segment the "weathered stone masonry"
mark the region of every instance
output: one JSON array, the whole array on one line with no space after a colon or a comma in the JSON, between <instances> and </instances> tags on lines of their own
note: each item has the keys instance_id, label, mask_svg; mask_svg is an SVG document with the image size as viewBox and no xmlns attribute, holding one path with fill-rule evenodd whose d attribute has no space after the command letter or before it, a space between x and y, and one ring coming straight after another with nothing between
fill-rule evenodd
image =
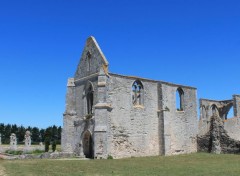
<instances>
[{"instance_id":1,"label":"weathered stone masonry","mask_svg":"<svg viewBox=\"0 0 240 176\"><path fill-rule=\"evenodd\" d=\"M196 139L198 130L196 89L191 87L136 77L113 74L108 71L108 62L102 52L95 39L91 36L87 41L84 49L76 72L74 78L69 78L67 87L66 104L66 109L64 115L64 123L62 137L62 152L73 153L81 157L96 158L106 158L110 155L116 158L139 156L173 155L176 154L197 152L197 141ZM176 109L176 96L180 96L180 108Z\"/></svg>"},{"instance_id":2,"label":"weathered stone masonry","mask_svg":"<svg viewBox=\"0 0 240 176\"><path fill-rule=\"evenodd\" d=\"M201 111L199 124L198 145L198 151L206 151L216 153L240 153L240 117L240 95L233 95L233 99L218 101L216 100L200 99L200 109ZM234 117L228 119L227 116L232 107L234 111Z\"/></svg>"}]
</instances>

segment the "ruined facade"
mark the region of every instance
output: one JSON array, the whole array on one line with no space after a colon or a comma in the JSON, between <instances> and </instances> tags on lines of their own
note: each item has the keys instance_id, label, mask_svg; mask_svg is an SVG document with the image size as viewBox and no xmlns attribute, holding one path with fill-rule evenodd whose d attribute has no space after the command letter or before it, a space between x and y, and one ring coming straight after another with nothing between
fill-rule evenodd
<instances>
[{"instance_id":1,"label":"ruined facade","mask_svg":"<svg viewBox=\"0 0 240 176\"><path fill-rule=\"evenodd\" d=\"M198 145L198 151L205 151L217 153L240 153L240 114L240 95L233 95L232 99L219 101L216 100L200 99L200 117L199 124ZM233 117L227 118L231 108L233 108ZM218 142L218 150L214 147Z\"/></svg>"},{"instance_id":2,"label":"ruined facade","mask_svg":"<svg viewBox=\"0 0 240 176\"><path fill-rule=\"evenodd\" d=\"M231 137L237 140L240 140L240 123L239 119L240 115L240 95L233 95L232 99L226 100L221 100L221 101L205 99L200 99L200 112L199 131L199 135L201 135L205 134L209 131L210 125L210 120L212 115L215 114L221 118L224 123L224 127L225 129ZM227 116L231 108L233 108L233 117L231 118L227 118Z\"/></svg>"},{"instance_id":3,"label":"ruined facade","mask_svg":"<svg viewBox=\"0 0 240 176\"><path fill-rule=\"evenodd\" d=\"M117 158L136 156L172 155L186 153L197 152L197 138L198 128L197 107L196 88L137 77L120 75L109 72L109 66L108 62L94 38L90 36L87 40L74 78L68 78L66 101L66 109L64 113L64 120L62 136L62 152L75 153L78 157L99 158L106 158L110 156Z\"/></svg>"}]
</instances>

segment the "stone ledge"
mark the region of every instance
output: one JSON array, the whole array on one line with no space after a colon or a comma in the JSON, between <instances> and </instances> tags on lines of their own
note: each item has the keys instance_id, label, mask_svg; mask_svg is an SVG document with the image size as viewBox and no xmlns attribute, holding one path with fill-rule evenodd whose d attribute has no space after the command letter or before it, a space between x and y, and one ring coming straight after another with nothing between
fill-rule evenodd
<instances>
[{"instance_id":1,"label":"stone ledge","mask_svg":"<svg viewBox=\"0 0 240 176\"><path fill-rule=\"evenodd\" d=\"M78 114L75 112L65 112L64 111L63 116L76 116Z\"/></svg>"},{"instance_id":2,"label":"stone ledge","mask_svg":"<svg viewBox=\"0 0 240 176\"><path fill-rule=\"evenodd\" d=\"M95 105L95 109L110 109L111 111L112 107L111 104L103 103L98 103Z\"/></svg>"},{"instance_id":3,"label":"stone ledge","mask_svg":"<svg viewBox=\"0 0 240 176\"><path fill-rule=\"evenodd\" d=\"M107 130L107 126L96 126L94 130L94 132L106 132Z\"/></svg>"},{"instance_id":4,"label":"stone ledge","mask_svg":"<svg viewBox=\"0 0 240 176\"><path fill-rule=\"evenodd\" d=\"M105 87L106 86L106 82L98 82L98 87Z\"/></svg>"}]
</instances>

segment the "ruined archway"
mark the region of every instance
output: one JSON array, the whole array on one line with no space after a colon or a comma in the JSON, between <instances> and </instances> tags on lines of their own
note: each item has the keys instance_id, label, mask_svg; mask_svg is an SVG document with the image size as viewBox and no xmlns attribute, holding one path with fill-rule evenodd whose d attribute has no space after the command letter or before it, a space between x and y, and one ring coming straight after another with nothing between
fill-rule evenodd
<instances>
[{"instance_id":1,"label":"ruined archway","mask_svg":"<svg viewBox=\"0 0 240 176\"><path fill-rule=\"evenodd\" d=\"M219 115L219 111L216 105L214 103L211 107L212 112L211 116L216 115L218 116Z\"/></svg>"},{"instance_id":2,"label":"ruined archway","mask_svg":"<svg viewBox=\"0 0 240 176\"><path fill-rule=\"evenodd\" d=\"M93 142L91 133L87 130L87 132L86 130L83 134L82 142L83 146L83 152L86 158L93 158Z\"/></svg>"}]
</instances>

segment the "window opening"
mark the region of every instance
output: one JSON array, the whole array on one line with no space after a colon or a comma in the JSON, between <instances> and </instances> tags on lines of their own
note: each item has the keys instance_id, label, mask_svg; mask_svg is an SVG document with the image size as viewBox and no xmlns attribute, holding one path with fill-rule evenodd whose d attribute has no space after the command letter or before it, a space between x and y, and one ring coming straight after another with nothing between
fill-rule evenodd
<instances>
[{"instance_id":1,"label":"window opening","mask_svg":"<svg viewBox=\"0 0 240 176\"><path fill-rule=\"evenodd\" d=\"M87 101L87 112L88 114L92 114L93 112L92 113L93 105L93 91L94 93L92 85L90 83L87 89L86 97Z\"/></svg>"},{"instance_id":2,"label":"window opening","mask_svg":"<svg viewBox=\"0 0 240 176\"><path fill-rule=\"evenodd\" d=\"M132 103L135 105L143 105L144 101L143 103L143 91L144 91L142 83L138 80L134 82L132 86Z\"/></svg>"},{"instance_id":3,"label":"window opening","mask_svg":"<svg viewBox=\"0 0 240 176\"><path fill-rule=\"evenodd\" d=\"M184 107L184 93L182 89L180 88L178 88L176 92L176 107L177 111L183 111L184 110L183 105Z\"/></svg>"}]
</instances>

